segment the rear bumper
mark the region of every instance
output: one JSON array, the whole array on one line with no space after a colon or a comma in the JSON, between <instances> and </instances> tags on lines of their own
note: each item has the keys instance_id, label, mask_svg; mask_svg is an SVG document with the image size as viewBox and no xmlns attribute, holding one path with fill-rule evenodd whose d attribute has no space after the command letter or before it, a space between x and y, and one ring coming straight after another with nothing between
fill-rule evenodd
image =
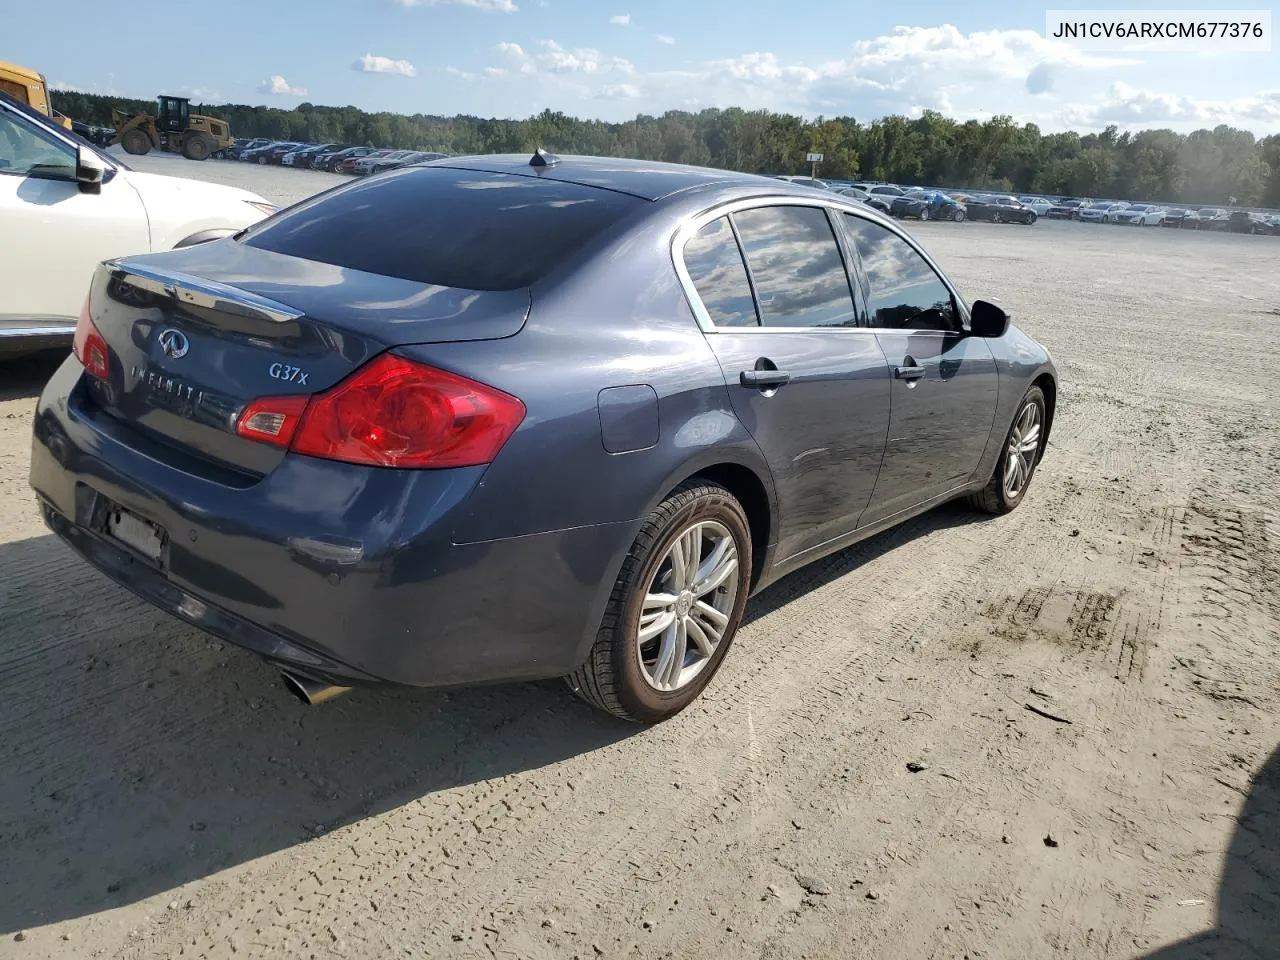
<instances>
[{"instance_id":1,"label":"rear bumper","mask_svg":"<svg viewBox=\"0 0 1280 960\"><path fill-rule=\"evenodd\" d=\"M426 687L560 676L578 666L597 630L606 600L639 523L604 524L479 543L454 543L450 535L484 469L409 471L361 468L290 455L267 476L247 487L234 487L180 470L121 440L122 427L104 430L77 391L82 369L70 358L51 379L37 408L30 476L48 526L94 566L157 606L226 640L321 679L350 683L389 682ZM159 562L152 562L107 535L97 521L107 499L165 529L168 538Z\"/></svg>"}]
</instances>

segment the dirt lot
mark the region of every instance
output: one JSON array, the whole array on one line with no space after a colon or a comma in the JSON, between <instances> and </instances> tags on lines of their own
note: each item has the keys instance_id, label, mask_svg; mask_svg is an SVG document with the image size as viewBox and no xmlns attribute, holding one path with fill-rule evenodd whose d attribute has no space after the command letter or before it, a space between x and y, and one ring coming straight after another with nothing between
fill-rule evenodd
<instances>
[{"instance_id":1,"label":"dirt lot","mask_svg":"<svg viewBox=\"0 0 1280 960\"><path fill-rule=\"evenodd\" d=\"M268 667L133 600L44 532L26 483L31 408L48 362L0 366L0 957L430 957L1093 958L1275 958L1280 946L1280 542L1280 458L1275 333L1280 322L1280 240L1042 222L1034 227L928 224L917 230L967 293L996 296L1054 352L1064 383L1054 438L1026 502L997 520L948 506L819 563L755 597L728 661L701 703L658 729L633 728L594 714L556 683L456 692L364 691L311 710L287 698ZM208 163L200 174L253 186L278 201L304 186L298 174Z\"/></svg>"}]
</instances>

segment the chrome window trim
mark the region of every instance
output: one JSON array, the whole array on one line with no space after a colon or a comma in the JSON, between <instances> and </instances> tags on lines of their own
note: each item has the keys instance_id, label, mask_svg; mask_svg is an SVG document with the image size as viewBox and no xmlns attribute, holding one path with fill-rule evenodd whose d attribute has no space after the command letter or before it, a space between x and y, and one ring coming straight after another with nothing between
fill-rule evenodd
<instances>
[{"instance_id":1,"label":"chrome window trim","mask_svg":"<svg viewBox=\"0 0 1280 960\"><path fill-rule=\"evenodd\" d=\"M763 194L758 196L724 202L687 218L674 232L671 242L672 262L692 313L704 334L735 334L768 335L803 333L824 333L841 335L892 334L935 334L939 336L964 336L968 329L968 306L944 272L908 234L887 218L868 215L867 211L837 198L814 197L780 194ZM712 322L684 262L684 247L703 226L725 215L764 206L804 206L820 208L830 215L847 213L888 229L908 244L928 264L951 294L959 310L962 329L953 333L920 328L842 327L788 327L784 326L718 327ZM859 279L863 275L860 257L853 269ZM834 237L843 260L845 254L838 237ZM740 247L749 278L750 268ZM756 310L759 317L759 305L756 301Z\"/></svg>"},{"instance_id":2,"label":"chrome window trim","mask_svg":"<svg viewBox=\"0 0 1280 960\"><path fill-rule=\"evenodd\" d=\"M303 312L287 305L222 283L177 272L114 260L105 262L103 266L123 282L156 295L171 298L183 303L214 310L278 322L296 321L304 316Z\"/></svg>"}]
</instances>

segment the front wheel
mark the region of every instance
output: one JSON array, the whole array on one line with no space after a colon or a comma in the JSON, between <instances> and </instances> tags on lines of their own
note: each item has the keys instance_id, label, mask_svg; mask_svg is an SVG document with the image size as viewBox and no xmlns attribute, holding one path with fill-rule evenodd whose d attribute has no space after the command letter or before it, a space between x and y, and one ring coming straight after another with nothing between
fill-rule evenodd
<instances>
[{"instance_id":1,"label":"front wheel","mask_svg":"<svg viewBox=\"0 0 1280 960\"><path fill-rule=\"evenodd\" d=\"M1026 217L1024 221L1025 225L1032 225L1036 223L1037 217L1034 212L1029 212Z\"/></svg>"},{"instance_id":2,"label":"front wheel","mask_svg":"<svg viewBox=\"0 0 1280 960\"><path fill-rule=\"evenodd\" d=\"M1038 386L1032 386L1025 395L1011 426L1005 443L990 480L984 488L970 496L970 502L977 508L993 514L1006 514L1018 506L1025 494L1039 461L1043 443L1046 420L1044 394Z\"/></svg>"},{"instance_id":3,"label":"front wheel","mask_svg":"<svg viewBox=\"0 0 1280 960\"><path fill-rule=\"evenodd\" d=\"M965 221L965 211L958 209L952 213L952 220L957 223Z\"/></svg>"},{"instance_id":4,"label":"front wheel","mask_svg":"<svg viewBox=\"0 0 1280 960\"><path fill-rule=\"evenodd\" d=\"M257 163L260 165L267 165L268 161L265 156L259 156L257 159Z\"/></svg>"},{"instance_id":5,"label":"front wheel","mask_svg":"<svg viewBox=\"0 0 1280 960\"><path fill-rule=\"evenodd\" d=\"M152 146L150 138L144 131L134 128L125 132L120 141L123 148L129 155L144 155L148 153Z\"/></svg>"},{"instance_id":6,"label":"front wheel","mask_svg":"<svg viewBox=\"0 0 1280 960\"><path fill-rule=\"evenodd\" d=\"M599 709L634 722L653 723L670 718L690 704L708 684L725 657L740 623L750 585L752 548L746 515L738 501L722 486L694 479L676 488L645 521L619 572L595 641L585 663L565 679L577 695Z\"/></svg>"},{"instance_id":7,"label":"front wheel","mask_svg":"<svg viewBox=\"0 0 1280 960\"><path fill-rule=\"evenodd\" d=\"M992 223L997 224L1001 223L1002 219L1002 214L998 211L992 213L991 220Z\"/></svg>"},{"instance_id":8,"label":"front wheel","mask_svg":"<svg viewBox=\"0 0 1280 960\"><path fill-rule=\"evenodd\" d=\"M920 221L928 221L930 218L929 212L927 208L923 208L920 213Z\"/></svg>"}]
</instances>

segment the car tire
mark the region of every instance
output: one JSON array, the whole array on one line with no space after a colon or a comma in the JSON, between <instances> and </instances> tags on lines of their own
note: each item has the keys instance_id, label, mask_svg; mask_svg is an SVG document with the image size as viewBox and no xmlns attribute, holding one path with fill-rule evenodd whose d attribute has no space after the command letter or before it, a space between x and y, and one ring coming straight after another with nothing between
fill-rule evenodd
<instances>
[{"instance_id":1,"label":"car tire","mask_svg":"<svg viewBox=\"0 0 1280 960\"><path fill-rule=\"evenodd\" d=\"M260 165L268 165L268 159L264 156L259 156L257 159L257 163Z\"/></svg>"},{"instance_id":2,"label":"car tire","mask_svg":"<svg viewBox=\"0 0 1280 960\"><path fill-rule=\"evenodd\" d=\"M965 210L955 210L952 215L952 220L958 223L964 221L966 217Z\"/></svg>"},{"instance_id":3,"label":"car tire","mask_svg":"<svg viewBox=\"0 0 1280 960\"><path fill-rule=\"evenodd\" d=\"M1034 212L1029 212L1026 217L1024 221L1024 225L1033 225L1036 223L1037 217Z\"/></svg>"},{"instance_id":4,"label":"car tire","mask_svg":"<svg viewBox=\"0 0 1280 960\"><path fill-rule=\"evenodd\" d=\"M1037 386L1032 386L1026 393L1017 409L991 477L985 487L969 496L969 502L977 509L996 515L1009 513L1019 505L1030 485L1044 448L1046 409L1043 391ZM1010 463L1013 456L1020 457L1020 464L1012 469L1022 472L1015 489L1010 487ZM1031 436L1032 424L1035 432Z\"/></svg>"},{"instance_id":5,"label":"car tire","mask_svg":"<svg viewBox=\"0 0 1280 960\"><path fill-rule=\"evenodd\" d=\"M125 132L120 141L123 148L129 155L144 155L149 152L152 147L151 140L144 131L135 128Z\"/></svg>"},{"instance_id":6,"label":"car tire","mask_svg":"<svg viewBox=\"0 0 1280 960\"><path fill-rule=\"evenodd\" d=\"M919 219L923 222L929 220L930 218L929 212L927 208L923 208L920 213Z\"/></svg>"},{"instance_id":7,"label":"car tire","mask_svg":"<svg viewBox=\"0 0 1280 960\"><path fill-rule=\"evenodd\" d=\"M1002 222L1002 214L998 211L994 211L991 216L991 223L998 224Z\"/></svg>"},{"instance_id":8,"label":"car tire","mask_svg":"<svg viewBox=\"0 0 1280 960\"><path fill-rule=\"evenodd\" d=\"M750 586L752 546L747 518L740 503L722 486L695 478L677 487L646 519L622 565L604 613L597 636L584 664L564 678L575 694L596 708L635 723L655 723L668 719L687 707L709 683L729 650L742 616ZM693 534L698 539L699 571L724 546L720 562L712 569L723 574L733 559L737 562L716 587L698 595L690 587L694 573L683 575L674 557ZM698 644L686 626L691 620L701 633L710 620L720 628L720 638L707 654L709 635L703 632L705 644ZM641 640L642 617L649 616L648 630L666 613L672 617L670 629ZM679 597L670 607L644 605L652 587L660 587L654 595ZM686 586L676 594L671 583L682 578ZM679 654L681 631L685 637L684 652ZM730 541L734 556L730 558L724 540ZM714 621L704 609L715 610Z\"/></svg>"}]
</instances>

